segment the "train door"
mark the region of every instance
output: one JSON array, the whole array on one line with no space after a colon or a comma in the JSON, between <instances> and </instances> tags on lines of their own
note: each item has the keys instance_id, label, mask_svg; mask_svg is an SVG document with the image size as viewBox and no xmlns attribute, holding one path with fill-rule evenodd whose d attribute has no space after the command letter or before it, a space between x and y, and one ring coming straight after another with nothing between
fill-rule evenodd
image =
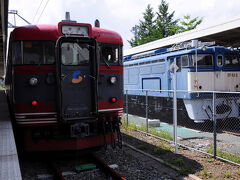
<instances>
[{"instance_id":1,"label":"train door","mask_svg":"<svg viewBox=\"0 0 240 180\"><path fill-rule=\"evenodd\" d=\"M97 73L96 48L96 44L95 40L91 39L81 38L71 38L62 38L58 41L57 48L58 59L57 64L58 93L59 107L59 111L60 119L65 121L74 120L83 120L96 119L97 115Z\"/></svg>"}]
</instances>

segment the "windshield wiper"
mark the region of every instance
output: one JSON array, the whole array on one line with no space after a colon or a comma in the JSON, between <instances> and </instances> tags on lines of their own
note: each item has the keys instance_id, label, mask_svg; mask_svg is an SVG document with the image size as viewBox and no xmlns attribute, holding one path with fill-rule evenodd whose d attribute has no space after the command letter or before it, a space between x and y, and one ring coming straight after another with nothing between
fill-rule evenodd
<instances>
[{"instance_id":1,"label":"windshield wiper","mask_svg":"<svg viewBox=\"0 0 240 180\"><path fill-rule=\"evenodd\" d=\"M104 62L107 66L109 70L111 67L105 59L103 59Z\"/></svg>"}]
</instances>

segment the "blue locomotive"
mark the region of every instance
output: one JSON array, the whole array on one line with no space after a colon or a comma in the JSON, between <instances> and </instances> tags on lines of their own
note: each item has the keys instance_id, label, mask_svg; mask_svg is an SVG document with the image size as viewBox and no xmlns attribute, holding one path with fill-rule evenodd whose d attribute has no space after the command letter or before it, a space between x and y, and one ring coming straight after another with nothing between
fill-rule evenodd
<instances>
[{"instance_id":1,"label":"blue locomotive","mask_svg":"<svg viewBox=\"0 0 240 180\"><path fill-rule=\"evenodd\" d=\"M129 109L137 111L140 115L145 112L143 108L145 101L146 90L152 90L148 92L150 108L149 107L150 115L156 113L154 118L159 117L159 112L168 110L172 108L173 86L173 74L171 70L173 63L177 63L176 74L178 107L178 111L184 112L188 119L198 122L203 122L206 120L211 120L213 110L212 103L212 91L231 92L235 92L236 94L228 93L218 94L215 102L216 108L216 119L239 118L239 107L240 101L236 92L240 92L240 58L238 49L230 47L217 46L212 42L202 42L195 40L191 41L182 43L176 45L171 48L163 48L137 54L125 56L124 59L124 93L128 92L128 97ZM170 113L165 116L172 116Z\"/></svg>"}]
</instances>

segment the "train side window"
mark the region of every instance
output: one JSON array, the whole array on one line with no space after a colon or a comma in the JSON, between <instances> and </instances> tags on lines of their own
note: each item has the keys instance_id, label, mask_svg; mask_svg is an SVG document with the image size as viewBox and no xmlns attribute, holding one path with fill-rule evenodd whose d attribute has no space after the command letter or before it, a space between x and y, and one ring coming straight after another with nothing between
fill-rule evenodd
<instances>
[{"instance_id":1,"label":"train side window","mask_svg":"<svg viewBox=\"0 0 240 180\"><path fill-rule=\"evenodd\" d=\"M232 54L228 53L230 54L225 54L225 65L228 66L239 66L239 58L240 60L239 55L231 53Z\"/></svg>"},{"instance_id":2,"label":"train side window","mask_svg":"<svg viewBox=\"0 0 240 180\"><path fill-rule=\"evenodd\" d=\"M21 42L19 41L15 41L17 42L13 42L12 45L12 63L15 64L22 64L22 59L21 46Z\"/></svg>"},{"instance_id":3,"label":"train side window","mask_svg":"<svg viewBox=\"0 0 240 180\"><path fill-rule=\"evenodd\" d=\"M178 68L179 69L175 72L180 72L181 70L181 58L180 57L176 57L176 64ZM170 67L174 62L174 58L170 58Z\"/></svg>"},{"instance_id":4,"label":"train side window","mask_svg":"<svg viewBox=\"0 0 240 180\"><path fill-rule=\"evenodd\" d=\"M189 65L189 60L187 55L183 56L181 56L181 63L182 67L188 67Z\"/></svg>"},{"instance_id":5,"label":"train side window","mask_svg":"<svg viewBox=\"0 0 240 180\"><path fill-rule=\"evenodd\" d=\"M102 57L105 61L109 62L113 62L113 63L118 61L118 48L110 47L104 47L102 50Z\"/></svg>"},{"instance_id":6,"label":"train side window","mask_svg":"<svg viewBox=\"0 0 240 180\"><path fill-rule=\"evenodd\" d=\"M24 60L24 64L41 64L41 61L43 53L42 43L39 41L24 41L23 44Z\"/></svg>"},{"instance_id":7,"label":"train side window","mask_svg":"<svg viewBox=\"0 0 240 180\"><path fill-rule=\"evenodd\" d=\"M45 60L44 64L51 64L55 63L55 58L54 54L55 50L55 46L54 42L52 42L48 41L50 42L45 42L44 44L44 48Z\"/></svg>"},{"instance_id":8,"label":"train side window","mask_svg":"<svg viewBox=\"0 0 240 180\"><path fill-rule=\"evenodd\" d=\"M223 56L222 55L218 55L217 58L217 66L222 66L223 64Z\"/></svg>"},{"instance_id":9,"label":"train side window","mask_svg":"<svg viewBox=\"0 0 240 180\"><path fill-rule=\"evenodd\" d=\"M110 65L117 65L122 64L122 54L121 47L119 45L107 44L102 44L100 50L101 48L101 55L100 60L101 64L106 64L106 63Z\"/></svg>"},{"instance_id":10,"label":"train side window","mask_svg":"<svg viewBox=\"0 0 240 180\"><path fill-rule=\"evenodd\" d=\"M177 73L178 72L182 71L181 70L181 59L182 58L178 57L176 59L176 64L178 67Z\"/></svg>"}]
</instances>

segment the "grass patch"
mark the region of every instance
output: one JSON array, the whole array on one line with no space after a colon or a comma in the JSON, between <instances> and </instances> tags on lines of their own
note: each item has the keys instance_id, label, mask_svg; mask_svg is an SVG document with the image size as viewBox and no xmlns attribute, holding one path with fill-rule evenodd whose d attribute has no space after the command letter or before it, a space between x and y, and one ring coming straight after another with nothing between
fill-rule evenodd
<instances>
[{"instance_id":1,"label":"grass patch","mask_svg":"<svg viewBox=\"0 0 240 180\"><path fill-rule=\"evenodd\" d=\"M232 176L233 175L229 172L225 172L227 173L224 173L224 178L231 178Z\"/></svg>"},{"instance_id":2,"label":"grass patch","mask_svg":"<svg viewBox=\"0 0 240 180\"><path fill-rule=\"evenodd\" d=\"M173 140L173 136L168 132L164 131L158 131L153 128L149 128L149 132L148 130L149 133L162 138L172 141Z\"/></svg>"},{"instance_id":3,"label":"grass patch","mask_svg":"<svg viewBox=\"0 0 240 180\"><path fill-rule=\"evenodd\" d=\"M126 124L128 123L124 120L122 120L122 124L121 128L125 129L126 130L131 130L129 131L133 130L137 130L138 129L136 124L130 123Z\"/></svg>"},{"instance_id":4,"label":"grass patch","mask_svg":"<svg viewBox=\"0 0 240 180\"><path fill-rule=\"evenodd\" d=\"M154 148L154 153L159 155L164 154L167 152L174 152L174 150L172 146L168 144L162 142L159 147Z\"/></svg>"},{"instance_id":5,"label":"grass patch","mask_svg":"<svg viewBox=\"0 0 240 180\"><path fill-rule=\"evenodd\" d=\"M210 173L206 167L204 167L201 172L201 175L205 178L209 178L211 174L211 171Z\"/></svg>"},{"instance_id":6,"label":"grass patch","mask_svg":"<svg viewBox=\"0 0 240 180\"><path fill-rule=\"evenodd\" d=\"M237 174L240 175L240 170L239 171L238 169Z\"/></svg>"},{"instance_id":7,"label":"grass patch","mask_svg":"<svg viewBox=\"0 0 240 180\"><path fill-rule=\"evenodd\" d=\"M127 126L126 117L123 117L122 120L122 128L126 130L140 130L146 132L146 126L142 125L141 126L137 126L136 124L128 122L128 124ZM148 130L149 134L151 134L165 139L173 141L171 140L173 140L173 136L168 132L164 131L158 131L153 128L149 128Z\"/></svg>"},{"instance_id":8,"label":"grass patch","mask_svg":"<svg viewBox=\"0 0 240 180\"><path fill-rule=\"evenodd\" d=\"M206 162L212 163L214 160L212 159L206 159Z\"/></svg>"},{"instance_id":9,"label":"grass patch","mask_svg":"<svg viewBox=\"0 0 240 180\"><path fill-rule=\"evenodd\" d=\"M161 148L161 147L158 147L154 148L154 153L158 155L165 154L167 151Z\"/></svg>"},{"instance_id":10,"label":"grass patch","mask_svg":"<svg viewBox=\"0 0 240 180\"><path fill-rule=\"evenodd\" d=\"M217 156L231 161L236 163L240 164L240 157L239 153L238 155L231 154L233 153L224 152L221 150L217 150L216 154ZM213 147L209 147L206 151L207 153L214 154L214 149Z\"/></svg>"},{"instance_id":11,"label":"grass patch","mask_svg":"<svg viewBox=\"0 0 240 180\"><path fill-rule=\"evenodd\" d=\"M179 158L178 158L175 160L174 161L172 164L178 167L180 167L184 165L184 163L183 159Z\"/></svg>"}]
</instances>

